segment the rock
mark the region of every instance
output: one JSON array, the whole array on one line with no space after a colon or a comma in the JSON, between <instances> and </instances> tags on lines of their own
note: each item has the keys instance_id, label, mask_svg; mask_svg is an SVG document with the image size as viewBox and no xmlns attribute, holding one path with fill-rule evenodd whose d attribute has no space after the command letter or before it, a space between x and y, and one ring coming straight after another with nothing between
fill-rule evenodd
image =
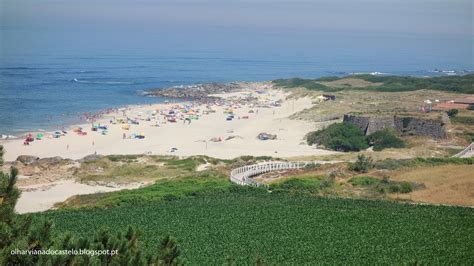
<instances>
[{"instance_id":1,"label":"rock","mask_svg":"<svg viewBox=\"0 0 474 266\"><path fill-rule=\"evenodd\" d=\"M24 164L25 165L29 165L36 162L38 159L39 161L39 157L35 156L27 155L21 155L17 157L16 161L18 161Z\"/></svg>"},{"instance_id":2,"label":"rock","mask_svg":"<svg viewBox=\"0 0 474 266\"><path fill-rule=\"evenodd\" d=\"M90 155L88 155L78 161L81 162L90 162L95 161L103 157L101 156L103 155L92 154Z\"/></svg>"},{"instance_id":3,"label":"rock","mask_svg":"<svg viewBox=\"0 0 474 266\"><path fill-rule=\"evenodd\" d=\"M208 96L211 94L225 93L234 91L242 88L240 84L236 83L210 83L208 84L199 84L187 86L173 87L161 89L153 89L144 93L145 95L150 96L162 97L182 99L187 99L200 100L213 99L217 97Z\"/></svg>"},{"instance_id":4,"label":"rock","mask_svg":"<svg viewBox=\"0 0 474 266\"><path fill-rule=\"evenodd\" d=\"M59 165L62 161L63 163L63 158L58 156L54 157L46 158L42 158L36 161L37 164L44 165L52 166L55 165Z\"/></svg>"},{"instance_id":5,"label":"rock","mask_svg":"<svg viewBox=\"0 0 474 266\"><path fill-rule=\"evenodd\" d=\"M256 137L260 140L275 140L277 137L278 136L274 134L270 134L268 133L263 132L261 133Z\"/></svg>"}]
</instances>

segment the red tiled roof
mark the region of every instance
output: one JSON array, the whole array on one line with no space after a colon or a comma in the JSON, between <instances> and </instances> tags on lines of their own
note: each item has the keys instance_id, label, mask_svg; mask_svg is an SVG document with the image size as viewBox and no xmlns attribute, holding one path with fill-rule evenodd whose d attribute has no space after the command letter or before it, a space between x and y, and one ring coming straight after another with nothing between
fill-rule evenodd
<instances>
[{"instance_id":1,"label":"red tiled roof","mask_svg":"<svg viewBox=\"0 0 474 266\"><path fill-rule=\"evenodd\" d=\"M442 110L459 109L467 109L468 105L469 104L455 103L441 103L434 105L432 108L432 110Z\"/></svg>"}]
</instances>

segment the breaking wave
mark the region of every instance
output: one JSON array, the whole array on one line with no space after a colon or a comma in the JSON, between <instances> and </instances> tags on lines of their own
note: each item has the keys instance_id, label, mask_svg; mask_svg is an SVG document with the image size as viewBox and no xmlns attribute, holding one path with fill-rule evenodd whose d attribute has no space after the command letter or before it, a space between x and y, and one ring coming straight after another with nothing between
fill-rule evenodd
<instances>
[{"instance_id":1,"label":"breaking wave","mask_svg":"<svg viewBox=\"0 0 474 266\"><path fill-rule=\"evenodd\" d=\"M105 84L109 85L126 84L135 84L132 82L114 81L106 81L88 80L82 80L75 78L71 81L78 83L91 84Z\"/></svg>"}]
</instances>

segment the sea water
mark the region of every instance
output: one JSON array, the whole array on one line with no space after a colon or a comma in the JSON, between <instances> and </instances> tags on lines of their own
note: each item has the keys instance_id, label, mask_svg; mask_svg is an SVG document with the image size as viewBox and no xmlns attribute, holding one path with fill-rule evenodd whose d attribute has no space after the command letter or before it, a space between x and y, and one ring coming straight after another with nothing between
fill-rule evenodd
<instances>
[{"instance_id":1,"label":"sea water","mask_svg":"<svg viewBox=\"0 0 474 266\"><path fill-rule=\"evenodd\" d=\"M417 65L389 64L368 62L366 57L341 58L333 61L315 58L311 59L305 58L293 59L289 57L265 58L226 55L226 56L207 55L187 56L178 55L172 56L151 54L141 55L132 55L116 54L88 56L60 55L5 55L0 59L0 134L20 135L30 131L49 130L59 129L70 124L79 122L80 115L85 112L94 112L108 108L134 104L161 103L164 99L142 96L143 91L155 88L162 88L196 83L242 81L262 81L288 77L300 77L313 78L330 75L342 76L352 73L366 73L422 76L452 74L451 72L434 71L429 66Z\"/></svg>"}]
</instances>

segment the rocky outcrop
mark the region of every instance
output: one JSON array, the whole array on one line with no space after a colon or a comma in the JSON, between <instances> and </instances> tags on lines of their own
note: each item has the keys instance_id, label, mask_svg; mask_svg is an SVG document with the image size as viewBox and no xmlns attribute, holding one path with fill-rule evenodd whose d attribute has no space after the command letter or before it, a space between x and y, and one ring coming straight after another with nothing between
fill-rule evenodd
<instances>
[{"instance_id":1,"label":"rocky outcrop","mask_svg":"<svg viewBox=\"0 0 474 266\"><path fill-rule=\"evenodd\" d=\"M357 116L355 115L344 115L343 121L349 123L353 124L361 129L365 135L369 135L375 132L388 128L394 129L398 133L402 135L429 136L435 138L445 138L447 137L445 125L442 121L431 120L412 117L399 117L397 116L381 117Z\"/></svg>"},{"instance_id":2,"label":"rocky outcrop","mask_svg":"<svg viewBox=\"0 0 474 266\"><path fill-rule=\"evenodd\" d=\"M102 155L93 154L89 155L88 155L77 161L82 163L85 162L92 162L100 159L101 157L102 159Z\"/></svg>"},{"instance_id":3,"label":"rocky outcrop","mask_svg":"<svg viewBox=\"0 0 474 266\"><path fill-rule=\"evenodd\" d=\"M42 165L50 166L54 166L62 164L68 164L73 163L73 160L69 159L64 159L61 157L57 156L55 157L43 158L39 159L36 163Z\"/></svg>"},{"instance_id":4,"label":"rocky outcrop","mask_svg":"<svg viewBox=\"0 0 474 266\"><path fill-rule=\"evenodd\" d=\"M29 165L34 163L39 160L39 157L35 156L27 155L21 155L17 157L16 161L20 162L25 165Z\"/></svg>"},{"instance_id":5,"label":"rocky outcrop","mask_svg":"<svg viewBox=\"0 0 474 266\"><path fill-rule=\"evenodd\" d=\"M149 96L161 97L182 99L197 100L203 100L216 97L209 96L210 94L214 94L225 93L234 91L242 89L242 86L238 83L209 83L207 84L200 84L194 85L173 87L161 89L156 89L150 90L144 93L144 95Z\"/></svg>"}]
</instances>

